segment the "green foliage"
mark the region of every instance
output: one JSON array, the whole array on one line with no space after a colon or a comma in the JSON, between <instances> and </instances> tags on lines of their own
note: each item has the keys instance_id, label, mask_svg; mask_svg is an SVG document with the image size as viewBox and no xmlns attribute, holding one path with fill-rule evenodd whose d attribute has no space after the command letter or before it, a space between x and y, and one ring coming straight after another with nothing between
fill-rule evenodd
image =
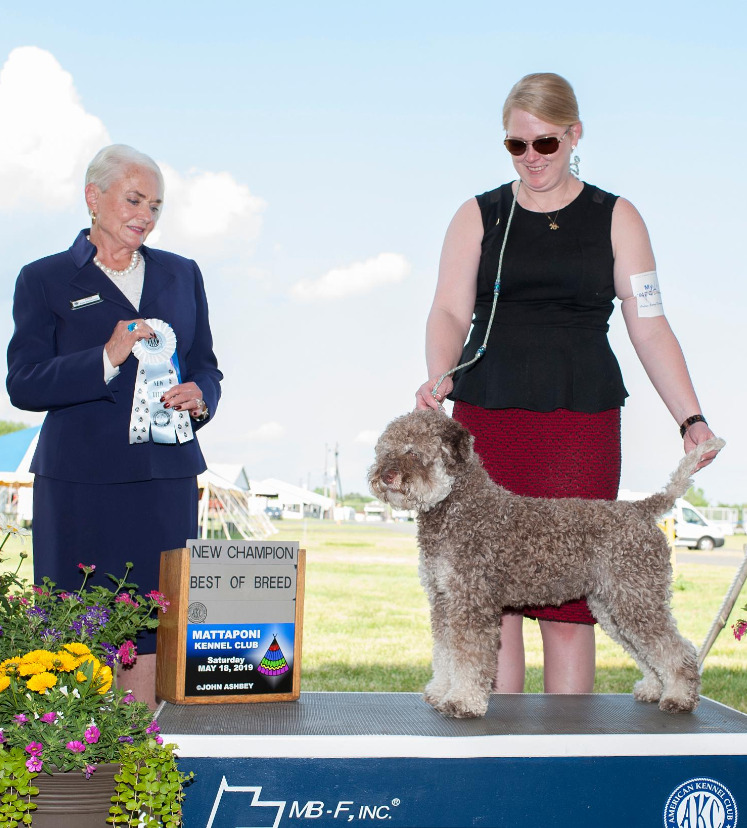
<instances>
[{"instance_id":1,"label":"green foliage","mask_svg":"<svg viewBox=\"0 0 747 828\"><path fill-rule=\"evenodd\" d=\"M191 781L193 773L186 775L178 770L174 753L175 745L159 745L152 740L146 744L129 746L123 753L121 772L115 776L116 786L108 821L115 825L138 826L145 828L178 828L181 824L182 803L184 798L183 786Z\"/></svg>"},{"instance_id":2,"label":"green foliage","mask_svg":"<svg viewBox=\"0 0 747 828\"><path fill-rule=\"evenodd\" d=\"M9 826L30 825L32 820L31 811L37 808L36 804L32 801L32 797L38 794L38 788L32 785L32 781L39 773L29 771L25 763L29 756L18 748L9 750L0 745L0 822Z\"/></svg>"},{"instance_id":3,"label":"green foliage","mask_svg":"<svg viewBox=\"0 0 747 828\"><path fill-rule=\"evenodd\" d=\"M15 421L0 420L0 436L20 430L22 430L29 427L28 424Z\"/></svg>"},{"instance_id":4,"label":"green foliage","mask_svg":"<svg viewBox=\"0 0 747 828\"><path fill-rule=\"evenodd\" d=\"M685 494L684 499L688 501L692 505L696 507L705 507L709 506L709 502L705 495L704 490L701 488L691 486Z\"/></svg>"}]
</instances>

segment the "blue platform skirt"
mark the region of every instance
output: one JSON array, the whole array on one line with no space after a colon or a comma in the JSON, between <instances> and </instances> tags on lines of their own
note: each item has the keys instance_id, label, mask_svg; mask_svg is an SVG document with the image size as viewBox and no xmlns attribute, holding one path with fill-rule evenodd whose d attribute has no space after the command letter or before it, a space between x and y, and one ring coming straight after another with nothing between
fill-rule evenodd
<instances>
[{"instance_id":1,"label":"blue platform skirt","mask_svg":"<svg viewBox=\"0 0 747 828\"><path fill-rule=\"evenodd\" d=\"M112 587L113 583L105 574L110 573L120 578L124 575L126 562L133 562L128 580L137 584L141 594L159 589L160 551L184 547L187 539L197 537L198 488L195 477L158 479L146 481L99 485L64 481L36 475L34 485L32 538L33 547L34 581L39 584L45 575L55 582L59 588L74 592L82 584L82 573L77 564L95 564L96 571L86 584ZM137 649L142 654L155 652L155 633L149 633L137 641Z\"/></svg>"}]
</instances>

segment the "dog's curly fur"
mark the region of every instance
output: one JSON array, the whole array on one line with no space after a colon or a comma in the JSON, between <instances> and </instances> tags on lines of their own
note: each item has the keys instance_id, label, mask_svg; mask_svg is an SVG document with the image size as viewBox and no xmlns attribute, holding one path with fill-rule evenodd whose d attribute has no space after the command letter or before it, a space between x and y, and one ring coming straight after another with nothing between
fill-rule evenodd
<instances>
[{"instance_id":1,"label":"dog's curly fur","mask_svg":"<svg viewBox=\"0 0 747 828\"><path fill-rule=\"evenodd\" d=\"M425 700L446 715L458 717L484 716L495 672L501 615L504 607L555 605L584 596L601 627L630 653L644 674L633 690L636 700L656 702L663 711L693 711L699 700L699 676L694 646L680 635L670 610L671 584L670 548L655 521L690 487L690 476L704 453L724 446L723 440L711 440L684 457L664 491L636 502L528 498L514 495L491 481L473 449L473 439L466 429L441 411L419 410L393 420L376 445L376 461L369 471L371 493L396 508L417 510L421 581L430 601L433 642L433 677L425 689Z\"/></svg>"}]
</instances>

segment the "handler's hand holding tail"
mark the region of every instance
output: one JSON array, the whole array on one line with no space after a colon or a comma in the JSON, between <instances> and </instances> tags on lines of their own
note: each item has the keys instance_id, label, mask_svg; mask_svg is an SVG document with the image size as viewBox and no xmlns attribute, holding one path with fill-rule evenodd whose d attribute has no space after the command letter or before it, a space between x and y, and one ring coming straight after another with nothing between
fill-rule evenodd
<instances>
[{"instance_id":1,"label":"handler's hand holding tail","mask_svg":"<svg viewBox=\"0 0 747 828\"><path fill-rule=\"evenodd\" d=\"M716 437L705 422L699 421L689 426L685 432L684 439L684 448L686 453L690 453L699 445L707 440ZM700 462L695 469L696 472L708 465L714 460L719 451L713 451L705 454Z\"/></svg>"}]
</instances>

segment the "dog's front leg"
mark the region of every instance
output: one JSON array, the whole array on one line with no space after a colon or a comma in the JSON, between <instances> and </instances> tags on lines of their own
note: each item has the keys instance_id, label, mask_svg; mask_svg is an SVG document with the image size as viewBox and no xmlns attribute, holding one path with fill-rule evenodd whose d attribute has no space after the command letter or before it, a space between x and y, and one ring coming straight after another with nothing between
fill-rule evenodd
<instances>
[{"instance_id":1,"label":"dog's front leg","mask_svg":"<svg viewBox=\"0 0 747 828\"><path fill-rule=\"evenodd\" d=\"M446 597L444 593L434 592L429 595L431 607L432 655L432 668L433 672L431 680L426 686L424 693L424 698L427 703L437 708L450 691L452 679L449 667L453 654L448 651L447 644L448 636L446 630L448 623L446 612Z\"/></svg>"},{"instance_id":2,"label":"dog's front leg","mask_svg":"<svg viewBox=\"0 0 747 828\"><path fill-rule=\"evenodd\" d=\"M445 631L445 644L441 656L446 662L445 666L451 679L449 693L434 707L445 715L460 718L471 718L484 716L487 710L492 684L495 676L497 653L500 635L500 619L476 608L474 612L454 611L450 617L448 627Z\"/></svg>"}]
</instances>

